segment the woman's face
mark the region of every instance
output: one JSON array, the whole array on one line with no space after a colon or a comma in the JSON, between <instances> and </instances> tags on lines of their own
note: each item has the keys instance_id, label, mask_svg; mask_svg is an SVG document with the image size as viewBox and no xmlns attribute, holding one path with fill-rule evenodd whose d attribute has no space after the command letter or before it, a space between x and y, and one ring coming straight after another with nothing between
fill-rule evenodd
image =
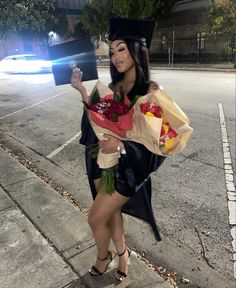
<instances>
[{"instance_id":1,"label":"woman's face","mask_svg":"<svg viewBox=\"0 0 236 288\"><path fill-rule=\"evenodd\" d=\"M134 67L135 67L135 64L133 59L131 56L126 43L122 40L116 40L111 43L110 48L111 61L119 73L123 73L128 71Z\"/></svg>"}]
</instances>

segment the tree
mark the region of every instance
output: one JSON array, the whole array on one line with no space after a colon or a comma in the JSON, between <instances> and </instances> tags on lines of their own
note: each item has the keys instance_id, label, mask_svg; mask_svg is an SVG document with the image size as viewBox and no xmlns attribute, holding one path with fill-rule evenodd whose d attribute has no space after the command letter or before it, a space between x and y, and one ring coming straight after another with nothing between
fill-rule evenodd
<instances>
[{"instance_id":1,"label":"tree","mask_svg":"<svg viewBox=\"0 0 236 288\"><path fill-rule=\"evenodd\" d=\"M108 7L109 3L109 0L100 0L98 1L91 1L86 4L82 9L81 21L86 31L88 31L91 35L96 36L103 34L107 31L108 20L109 16L109 11Z\"/></svg>"},{"instance_id":2,"label":"tree","mask_svg":"<svg viewBox=\"0 0 236 288\"><path fill-rule=\"evenodd\" d=\"M30 34L45 35L51 30L55 31L55 28L59 32L64 33L67 28L66 19L66 15L59 14L52 0L51 1L45 0L12 0L10 1L0 0L0 37L6 36L10 32L16 32L24 34Z\"/></svg>"},{"instance_id":3,"label":"tree","mask_svg":"<svg viewBox=\"0 0 236 288\"><path fill-rule=\"evenodd\" d=\"M208 18L208 29L211 34L215 35L219 35L225 33L230 33L235 34L236 32L236 4L235 0L216 0L210 5L209 9Z\"/></svg>"},{"instance_id":4,"label":"tree","mask_svg":"<svg viewBox=\"0 0 236 288\"><path fill-rule=\"evenodd\" d=\"M161 1L160 7L160 11L159 16L163 16L168 15L172 7L173 7L175 3L179 1L180 0L171 0L167 1Z\"/></svg>"},{"instance_id":5,"label":"tree","mask_svg":"<svg viewBox=\"0 0 236 288\"><path fill-rule=\"evenodd\" d=\"M139 0L133 1L135 0L130 0L129 3L129 15L127 15L131 18L138 19L156 19L160 10L160 6L161 2L160 0L149 0L145 1L143 0Z\"/></svg>"},{"instance_id":6,"label":"tree","mask_svg":"<svg viewBox=\"0 0 236 288\"><path fill-rule=\"evenodd\" d=\"M115 16L139 19L157 19L162 10L161 9L161 3L167 1L153 0L121 0L117 1L107 0L90 0L82 9L81 21L83 24L85 29L92 35L97 37L100 35L104 38L106 33L108 32L108 26L109 16Z\"/></svg>"}]
</instances>

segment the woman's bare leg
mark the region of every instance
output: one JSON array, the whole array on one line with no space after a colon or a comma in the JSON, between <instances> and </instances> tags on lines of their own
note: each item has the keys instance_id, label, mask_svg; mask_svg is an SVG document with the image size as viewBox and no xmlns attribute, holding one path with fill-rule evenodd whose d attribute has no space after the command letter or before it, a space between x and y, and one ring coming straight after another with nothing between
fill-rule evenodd
<instances>
[{"instance_id":1,"label":"woman's bare leg","mask_svg":"<svg viewBox=\"0 0 236 288\"><path fill-rule=\"evenodd\" d=\"M126 249L126 246L124 234L124 230L123 217L121 211L117 211L109 222L110 229L111 233L111 237L114 244L116 248L117 253L120 254ZM125 252L123 256L119 257L119 261L118 268L119 270L126 274L128 273L128 265L127 265L129 254L128 256L128 252Z\"/></svg>"},{"instance_id":2,"label":"woman's bare leg","mask_svg":"<svg viewBox=\"0 0 236 288\"><path fill-rule=\"evenodd\" d=\"M120 210L116 212L109 221L109 225L111 234L111 239L112 239L117 251L119 254L124 250L125 246L124 230L123 223L123 217L121 211L122 210ZM99 183L100 183L100 179L99 179L94 180L94 181L97 192L98 191Z\"/></svg>"},{"instance_id":3,"label":"woman's bare leg","mask_svg":"<svg viewBox=\"0 0 236 288\"><path fill-rule=\"evenodd\" d=\"M118 253L120 254L124 249L125 247L124 228L123 223L123 217L121 212L120 210L116 212L110 220L109 223L109 225L111 233L111 237L114 244Z\"/></svg>"},{"instance_id":4,"label":"woman's bare leg","mask_svg":"<svg viewBox=\"0 0 236 288\"><path fill-rule=\"evenodd\" d=\"M122 206L127 202L129 198L123 196L116 192L115 191L112 195L108 195L104 193L98 193L94 202L90 210L88 221L93 233L97 246L98 253L98 257L102 259L106 257L108 253L108 249L112 235L111 230L109 223L113 216L118 211L120 211ZM95 267L100 271L103 272L107 264L107 261L103 261L97 260Z\"/></svg>"}]
</instances>

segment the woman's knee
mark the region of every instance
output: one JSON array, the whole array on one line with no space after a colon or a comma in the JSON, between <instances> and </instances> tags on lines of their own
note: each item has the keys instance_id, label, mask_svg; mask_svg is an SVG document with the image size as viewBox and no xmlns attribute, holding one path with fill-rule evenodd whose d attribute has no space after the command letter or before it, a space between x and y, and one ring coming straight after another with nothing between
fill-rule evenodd
<instances>
[{"instance_id":1,"label":"woman's knee","mask_svg":"<svg viewBox=\"0 0 236 288\"><path fill-rule=\"evenodd\" d=\"M109 219L107 221L106 218L99 215L95 215L97 214L93 215L91 213L88 217L88 223L91 228L95 228L101 225L106 225L108 223Z\"/></svg>"}]
</instances>

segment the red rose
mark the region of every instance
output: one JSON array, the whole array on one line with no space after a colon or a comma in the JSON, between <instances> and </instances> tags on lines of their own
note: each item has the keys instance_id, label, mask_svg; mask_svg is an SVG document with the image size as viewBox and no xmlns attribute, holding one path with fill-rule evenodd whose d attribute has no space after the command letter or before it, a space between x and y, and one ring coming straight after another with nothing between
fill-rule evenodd
<instances>
[{"instance_id":1,"label":"red rose","mask_svg":"<svg viewBox=\"0 0 236 288\"><path fill-rule=\"evenodd\" d=\"M145 114L145 113L149 111L150 105L149 103L142 103L140 106L140 108L141 112Z\"/></svg>"},{"instance_id":2,"label":"red rose","mask_svg":"<svg viewBox=\"0 0 236 288\"><path fill-rule=\"evenodd\" d=\"M168 136L171 138L176 137L178 135L174 129L170 126L168 132Z\"/></svg>"},{"instance_id":3,"label":"red rose","mask_svg":"<svg viewBox=\"0 0 236 288\"><path fill-rule=\"evenodd\" d=\"M162 110L160 106L156 105L151 106L150 104L150 107L148 111L152 113L153 113L154 116L158 118L162 118L161 117Z\"/></svg>"},{"instance_id":4,"label":"red rose","mask_svg":"<svg viewBox=\"0 0 236 288\"><path fill-rule=\"evenodd\" d=\"M164 128L162 126L161 131L161 136L164 136L166 134Z\"/></svg>"},{"instance_id":5,"label":"red rose","mask_svg":"<svg viewBox=\"0 0 236 288\"><path fill-rule=\"evenodd\" d=\"M164 136L161 136L160 139L161 142L165 143L166 138L165 134Z\"/></svg>"}]
</instances>

